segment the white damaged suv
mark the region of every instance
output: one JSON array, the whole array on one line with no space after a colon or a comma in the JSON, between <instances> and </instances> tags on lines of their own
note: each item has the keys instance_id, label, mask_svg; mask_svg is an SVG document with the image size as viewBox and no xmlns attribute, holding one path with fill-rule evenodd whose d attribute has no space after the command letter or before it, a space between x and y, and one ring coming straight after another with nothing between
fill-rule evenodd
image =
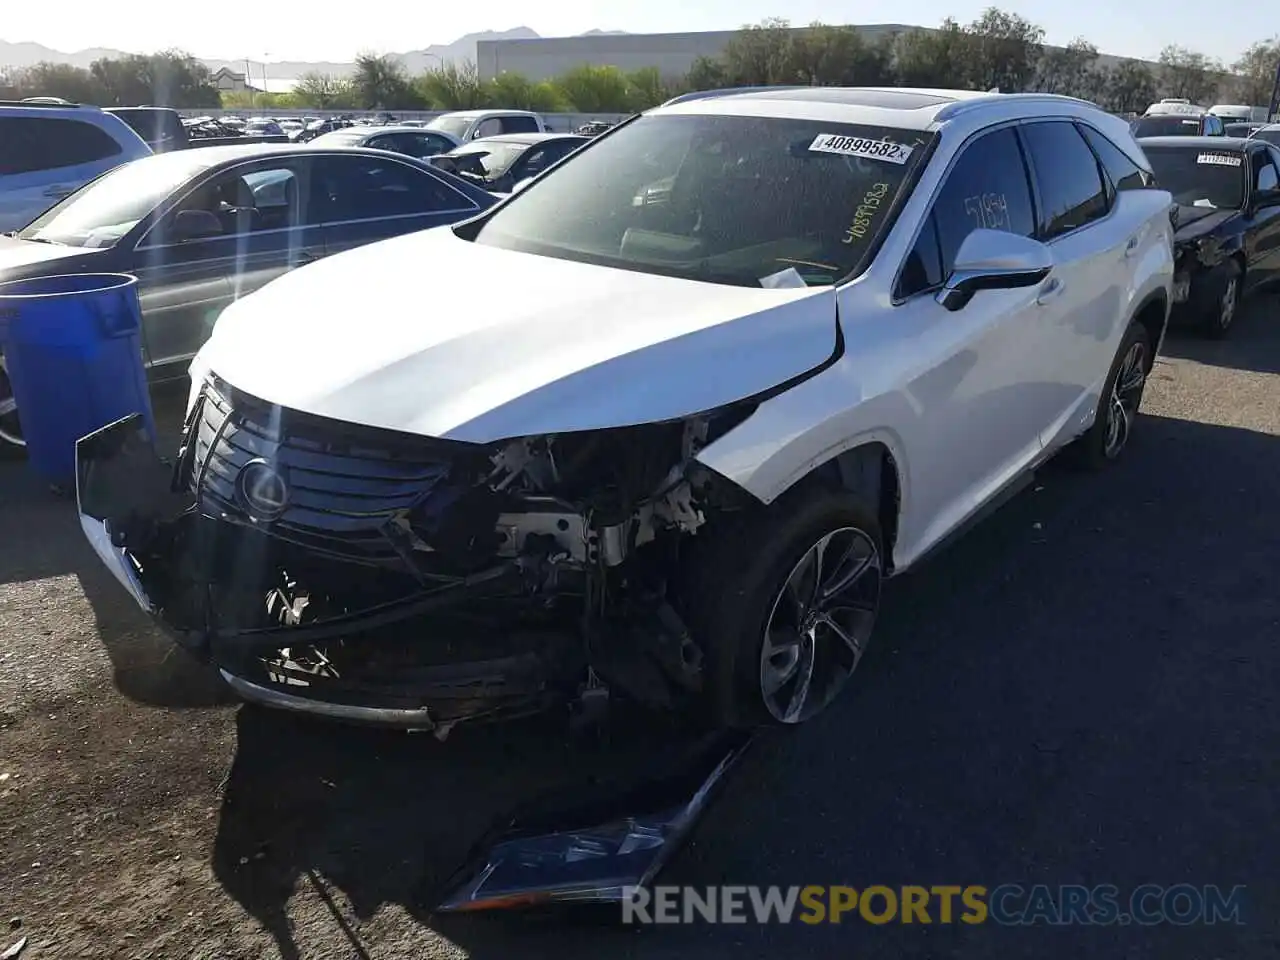
<instances>
[{"instance_id":1,"label":"white damaged suv","mask_svg":"<svg viewBox=\"0 0 1280 960\"><path fill-rule=\"evenodd\" d=\"M84 531L118 579L186 648L212 661L245 698L342 719L430 728L615 694L665 710L694 710L720 724L797 723L827 706L850 678L872 634L883 578L905 569L1063 447L1086 464L1105 465L1124 451L1168 315L1173 271L1169 193L1158 189L1124 122L1074 98L923 90L806 88L716 93L655 109L616 127L477 219L340 254L280 279L229 308L194 363L186 435L175 457L162 462L130 419L80 441L78 493ZM403 295L405 277L434 285L431 301Z\"/></svg>"}]
</instances>

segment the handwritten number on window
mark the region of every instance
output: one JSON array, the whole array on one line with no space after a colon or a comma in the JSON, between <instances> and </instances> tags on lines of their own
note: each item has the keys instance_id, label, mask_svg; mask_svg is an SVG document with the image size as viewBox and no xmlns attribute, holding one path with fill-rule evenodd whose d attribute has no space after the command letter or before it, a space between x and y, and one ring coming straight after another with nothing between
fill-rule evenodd
<instances>
[{"instance_id":1,"label":"handwritten number on window","mask_svg":"<svg viewBox=\"0 0 1280 960\"><path fill-rule=\"evenodd\" d=\"M984 193L965 198L964 203L966 213L972 218L974 229L1010 230L1010 222L1005 193Z\"/></svg>"}]
</instances>

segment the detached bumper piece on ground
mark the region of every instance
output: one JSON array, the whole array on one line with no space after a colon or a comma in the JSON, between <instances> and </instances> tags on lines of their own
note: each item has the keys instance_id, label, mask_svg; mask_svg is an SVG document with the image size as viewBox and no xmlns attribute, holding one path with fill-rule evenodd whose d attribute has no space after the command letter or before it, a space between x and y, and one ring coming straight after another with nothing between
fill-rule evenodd
<instances>
[{"instance_id":1,"label":"detached bumper piece on ground","mask_svg":"<svg viewBox=\"0 0 1280 960\"><path fill-rule=\"evenodd\" d=\"M750 735L739 731L708 735L657 770L644 771L630 783L563 798L547 798L535 808L519 812L503 827L477 843L475 856L432 899L439 913L524 908L554 905L621 902L635 889L649 884L678 849L720 785L751 744Z\"/></svg>"}]
</instances>

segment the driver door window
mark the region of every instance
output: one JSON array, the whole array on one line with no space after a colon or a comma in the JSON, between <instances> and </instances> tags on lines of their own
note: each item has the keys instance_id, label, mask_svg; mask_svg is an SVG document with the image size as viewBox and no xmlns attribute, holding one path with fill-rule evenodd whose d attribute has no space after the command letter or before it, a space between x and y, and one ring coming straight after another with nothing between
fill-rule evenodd
<instances>
[{"instance_id":1,"label":"driver door window","mask_svg":"<svg viewBox=\"0 0 1280 960\"><path fill-rule=\"evenodd\" d=\"M1017 138L1012 127L986 134L967 145L947 176L923 225L914 247L904 263L899 279L897 295L900 300L940 286L951 272L960 245L970 232L979 228L1003 230L1030 237L1035 235L1035 219L1026 168Z\"/></svg>"}]
</instances>

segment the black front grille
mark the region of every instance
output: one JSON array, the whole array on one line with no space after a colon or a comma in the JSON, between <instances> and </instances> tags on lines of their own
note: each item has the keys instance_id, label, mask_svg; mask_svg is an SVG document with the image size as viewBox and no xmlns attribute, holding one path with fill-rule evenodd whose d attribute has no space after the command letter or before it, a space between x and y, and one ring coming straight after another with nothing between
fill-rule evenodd
<instances>
[{"instance_id":1,"label":"black front grille","mask_svg":"<svg viewBox=\"0 0 1280 960\"><path fill-rule=\"evenodd\" d=\"M279 518L261 523L272 535L333 556L376 564L396 562L398 555L381 530L392 516L416 503L450 474L451 462L446 443L297 413L249 396L220 382L206 384L188 427L187 443L191 449L190 488L206 513L226 515L246 522L252 519L237 496L237 478L247 463L261 457L283 476L288 488L287 505Z\"/></svg>"}]
</instances>

